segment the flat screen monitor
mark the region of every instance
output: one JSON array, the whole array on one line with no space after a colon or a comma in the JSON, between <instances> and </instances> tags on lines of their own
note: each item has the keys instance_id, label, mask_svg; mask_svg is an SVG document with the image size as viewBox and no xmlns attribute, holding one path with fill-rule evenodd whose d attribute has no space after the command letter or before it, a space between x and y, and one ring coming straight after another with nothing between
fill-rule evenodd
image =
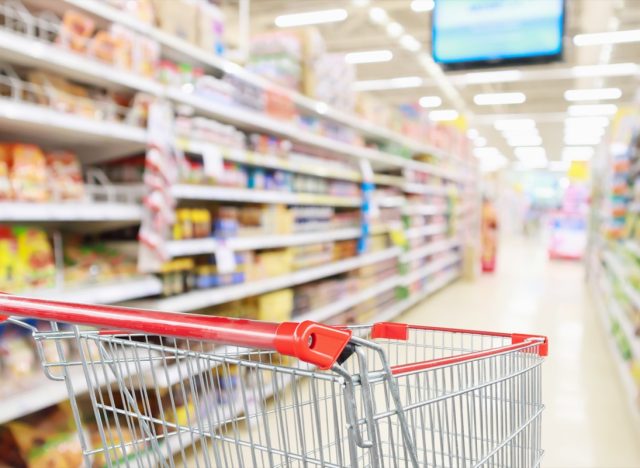
<instances>
[{"instance_id":1,"label":"flat screen monitor","mask_svg":"<svg viewBox=\"0 0 640 468\"><path fill-rule=\"evenodd\" d=\"M562 59L564 24L565 0L435 0L432 30L432 51L434 60L447 69L460 69L528 63L545 63Z\"/></svg>"}]
</instances>

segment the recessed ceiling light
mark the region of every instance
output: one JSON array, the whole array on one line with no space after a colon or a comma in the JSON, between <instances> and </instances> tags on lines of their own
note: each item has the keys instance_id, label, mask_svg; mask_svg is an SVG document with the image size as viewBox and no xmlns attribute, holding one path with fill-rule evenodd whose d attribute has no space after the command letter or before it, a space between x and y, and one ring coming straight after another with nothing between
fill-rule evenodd
<instances>
[{"instance_id":1,"label":"recessed ceiling light","mask_svg":"<svg viewBox=\"0 0 640 468\"><path fill-rule=\"evenodd\" d=\"M282 28L325 23L338 22L346 20L348 16L348 12L343 9L331 9L327 10L315 11L308 12L282 15L275 18L275 25Z\"/></svg>"},{"instance_id":2,"label":"recessed ceiling light","mask_svg":"<svg viewBox=\"0 0 640 468\"><path fill-rule=\"evenodd\" d=\"M421 107L426 108L434 108L439 107L442 103L442 99L438 96L424 96L420 98L419 103Z\"/></svg>"},{"instance_id":3,"label":"recessed ceiling light","mask_svg":"<svg viewBox=\"0 0 640 468\"><path fill-rule=\"evenodd\" d=\"M370 0L352 0L352 4L357 7L364 7L369 5L370 4Z\"/></svg>"},{"instance_id":4,"label":"recessed ceiling light","mask_svg":"<svg viewBox=\"0 0 640 468\"><path fill-rule=\"evenodd\" d=\"M488 83L511 82L520 80L522 77L522 72L519 70L502 70L504 71L482 72L465 73L464 80L467 84L481 84Z\"/></svg>"},{"instance_id":5,"label":"recessed ceiling light","mask_svg":"<svg viewBox=\"0 0 640 468\"><path fill-rule=\"evenodd\" d=\"M386 62L392 60L394 54L389 50L372 50L370 51L353 52L345 54L345 62L353 64L360 64L371 63Z\"/></svg>"},{"instance_id":6,"label":"recessed ceiling light","mask_svg":"<svg viewBox=\"0 0 640 468\"><path fill-rule=\"evenodd\" d=\"M414 37L405 33L400 39L400 45L404 48L410 51L415 52L420 50L422 46L420 42Z\"/></svg>"},{"instance_id":7,"label":"recessed ceiling light","mask_svg":"<svg viewBox=\"0 0 640 468\"><path fill-rule=\"evenodd\" d=\"M640 42L640 30L627 30L625 31L617 31L597 33L579 34L573 37L573 43L577 46L599 45L608 44L614 44L634 42Z\"/></svg>"},{"instance_id":8,"label":"recessed ceiling light","mask_svg":"<svg viewBox=\"0 0 640 468\"><path fill-rule=\"evenodd\" d=\"M508 130L519 129L517 130L525 129L536 128L536 122L532 119L499 119L494 122L494 127L498 130L504 131Z\"/></svg>"},{"instance_id":9,"label":"recessed ceiling light","mask_svg":"<svg viewBox=\"0 0 640 468\"><path fill-rule=\"evenodd\" d=\"M574 127L578 129L593 128L603 128L608 126L610 121L609 117L567 117L564 121L565 128Z\"/></svg>"},{"instance_id":10,"label":"recessed ceiling light","mask_svg":"<svg viewBox=\"0 0 640 468\"><path fill-rule=\"evenodd\" d=\"M473 99L476 105L495 105L516 104L520 104L526 102L526 94L519 92L510 92L508 93L491 93L479 94L475 95Z\"/></svg>"},{"instance_id":11,"label":"recessed ceiling light","mask_svg":"<svg viewBox=\"0 0 640 468\"><path fill-rule=\"evenodd\" d=\"M518 130L520 129L512 130L506 130L502 131L502 134L505 139L526 138L539 136L539 131L535 128L530 129L526 129Z\"/></svg>"},{"instance_id":12,"label":"recessed ceiling light","mask_svg":"<svg viewBox=\"0 0 640 468\"><path fill-rule=\"evenodd\" d=\"M564 96L565 100L570 101L602 100L619 99L622 95L622 91L618 88L596 88L594 89L574 89L565 91Z\"/></svg>"},{"instance_id":13,"label":"recessed ceiling light","mask_svg":"<svg viewBox=\"0 0 640 468\"><path fill-rule=\"evenodd\" d=\"M565 127L564 132L565 138L579 138L585 136L590 138L601 137L605 134L605 127L578 128L574 127Z\"/></svg>"},{"instance_id":14,"label":"recessed ceiling light","mask_svg":"<svg viewBox=\"0 0 640 468\"><path fill-rule=\"evenodd\" d=\"M404 32L404 28L402 25L397 22L392 22L387 25L386 30L389 36L393 38L397 38L401 36Z\"/></svg>"},{"instance_id":15,"label":"recessed ceiling light","mask_svg":"<svg viewBox=\"0 0 640 468\"><path fill-rule=\"evenodd\" d=\"M430 120L435 121L452 121L458 119L459 113L455 110L437 110L429 112L428 116Z\"/></svg>"},{"instance_id":16,"label":"recessed ceiling light","mask_svg":"<svg viewBox=\"0 0 640 468\"><path fill-rule=\"evenodd\" d=\"M578 146L574 147L563 148L562 155L564 161L585 161L590 160L593 156L595 152L594 148L590 146Z\"/></svg>"},{"instance_id":17,"label":"recessed ceiling light","mask_svg":"<svg viewBox=\"0 0 640 468\"><path fill-rule=\"evenodd\" d=\"M413 0L411 3L411 9L415 12L427 12L433 10L434 6L435 6L434 1L435 0Z\"/></svg>"},{"instance_id":18,"label":"recessed ceiling light","mask_svg":"<svg viewBox=\"0 0 640 468\"><path fill-rule=\"evenodd\" d=\"M583 135L565 135L563 139L565 145L575 146L590 145L598 145L602 139L602 135L581 134Z\"/></svg>"},{"instance_id":19,"label":"recessed ceiling light","mask_svg":"<svg viewBox=\"0 0 640 468\"><path fill-rule=\"evenodd\" d=\"M379 7L374 7L369 10L369 16L372 22L378 24L382 24L386 23L389 19L387 12L383 9Z\"/></svg>"}]
</instances>

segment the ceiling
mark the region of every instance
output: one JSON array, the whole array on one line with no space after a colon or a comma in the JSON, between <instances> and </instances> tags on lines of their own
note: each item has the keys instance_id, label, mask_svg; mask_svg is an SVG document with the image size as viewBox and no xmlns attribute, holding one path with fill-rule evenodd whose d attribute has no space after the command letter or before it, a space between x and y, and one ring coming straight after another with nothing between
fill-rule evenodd
<instances>
[{"instance_id":1,"label":"ceiling","mask_svg":"<svg viewBox=\"0 0 640 468\"><path fill-rule=\"evenodd\" d=\"M510 67L506 70L518 70L522 72L519 80L510 82L470 83L467 72L444 72L430 60L430 30L431 12L413 12L410 0L250 0L251 32L255 33L274 29L274 17L283 14L341 8L348 10L349 16L345 21L317 26L325 38L329 52L347 52L386 49L391 49L394 55L392 62L357 65L358 79L363 81L415 76L423 78L423 83L418 87L369 91L392 104L415 103L423 96L440 96L443 101L440 109L458 109L491 147L495 147L508 158L514 159L513 150L493 125L495 119L507 116L534 118L549 159L560 159L563 146L563 122L569 103L563 98L564 92L569 89L616 87L622 90L622 97L615 101L606 101L620 105L634 100L638 82L633 73L616 77L576 77L571 68L577 66L637 62L640 52L640 43L575 47L572 41L574 34L635 29L640 28L640 0L567 0L565 52L563 62L547 65ZM522 92L527 96L523 104L484 106L474 104L473 96L479 93L498 93L503 92ZM386 25L390 22L397 22L423 46L419 51L408 51L386 33ZM227 0L225 4L231 16L232 31L241 0ZM370 18L371 8L383 8L389 19L378 24ZM499 69L477 71L499 71Z\"/></svg>"}]
</instances>

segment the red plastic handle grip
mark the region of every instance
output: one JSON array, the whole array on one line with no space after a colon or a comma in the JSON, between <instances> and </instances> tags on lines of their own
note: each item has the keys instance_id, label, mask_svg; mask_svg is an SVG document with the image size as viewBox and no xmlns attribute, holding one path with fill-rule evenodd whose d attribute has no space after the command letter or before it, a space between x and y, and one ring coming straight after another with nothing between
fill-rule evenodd
<instances>
[{"instance_id":1,"label":"red plastic handle grip","mask_svg":"<svg viewBox=\"0 0 640 468\"><path fill-rule=\"evenodd\" d=\"M16 316L102 328L190 339L206 340L222 344L275 351L289 356L296 357L321 369L328 369L334 364L351 337L351 330L338 329L308 321L300 323L291 322L277 323L190 314L163 312L111 306L89 305L27 298L10 295L0 294L0 315Z\"/></svg>"}]
</instances>

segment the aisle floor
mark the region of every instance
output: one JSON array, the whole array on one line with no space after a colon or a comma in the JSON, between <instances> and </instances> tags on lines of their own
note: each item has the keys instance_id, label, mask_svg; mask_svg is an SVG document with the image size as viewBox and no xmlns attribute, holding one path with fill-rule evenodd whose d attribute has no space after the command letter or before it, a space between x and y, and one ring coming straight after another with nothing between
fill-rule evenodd
<instances>
[{"instance_id":1,"label":"aisle floor","mask_svg":"<svg viewBox=\"0 0 640 468\"><path fill-rule=\"evenodd\" d=\"M620 383L601 323L584 279L584 269L580 263L549 261L541 242L520 238L502 242L497 272L491 275L484 275L474 282L459 281L400 317L401 322L512 332L540 333L549 336L550 356L544 366L543 389L546 408L543 418L543 467L640 467L640 432L629 411L628 400Z\"/></svg>"}]
</instances>

